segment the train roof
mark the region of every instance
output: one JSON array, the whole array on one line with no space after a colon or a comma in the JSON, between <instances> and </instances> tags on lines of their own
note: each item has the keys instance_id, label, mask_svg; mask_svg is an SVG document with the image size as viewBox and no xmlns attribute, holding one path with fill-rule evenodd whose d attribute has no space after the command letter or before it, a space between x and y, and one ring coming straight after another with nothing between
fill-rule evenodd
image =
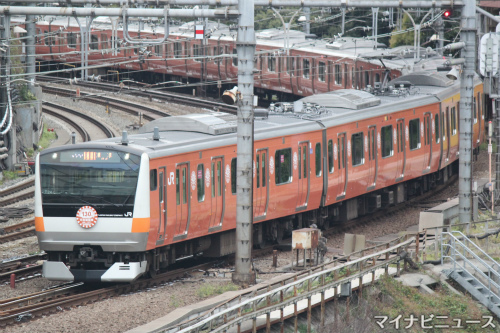
<instances>
[{"instance_id":1,"label":"train roof","mask_svg":"<svg viewBox=\"0 0 500 333\"><path fill-rule=\"evenodd\" d=\"M444 73L431 73L423 72L409 75L391 81L392 87L384 92L373 93L356 90L342 90L306 97L296 102L292 111L276 107L270 111L267 117L256 117L254 124L255 140L259 140L320 130L326 128L388 114L402 110L414 108L435 103L459 93L460 82L447 79ZM129 134L129 142L127 147L121 145L121 138L105 139L76 145L80 147L121 147L125 150L146 153L152 158L187 152L194 152L217 147L237 144L237 119L235 115L217 112L206 114L195 114L158 119L147 124L139 130L138 134ZM55 150L76 148L74 145L45 150L47 153ZM160 139L154 140L154 127L158 128ZM475 84L479 84L480 80L476 78Z\"/></svg>"}]
</instances>

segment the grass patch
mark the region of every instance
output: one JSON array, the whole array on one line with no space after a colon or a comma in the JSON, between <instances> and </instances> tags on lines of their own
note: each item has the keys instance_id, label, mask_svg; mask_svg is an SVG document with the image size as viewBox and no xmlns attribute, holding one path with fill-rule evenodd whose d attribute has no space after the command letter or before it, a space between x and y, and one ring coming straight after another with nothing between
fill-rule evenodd
<instances>
[{"instance_id":1,"label":"grass patch","mask_svg":"<svg viewBox=\"0 0 500 333\"><path fill-rule=\"evenodd\" d=\"M5 180L12 180L18 178L18 176L16 172L12 171L3 171L3 176Z\"/></svg>"},{"instance_id":2,"label":"grass patch","mask_svg":"<svg viewBox=\"0 0 500 333\"><path fill-rule=\"evenodd\" d=\"M43 131L40 139L38 143L38 146L42 148L40 149L44 149L48 147L52 141L56 139L56 133L54 132L48 132L46 126L44 125Z\"/></svg>"},{"instance_id":3,"label":"grass patch","mask_svg":"<svg viewBox=\"0 0 500 333\"><path fill-rule=\"evenodd\" d=\"M237 285L230 283L226 283L228 284L217 285L219 284L206 284L200 287L197 291L197 295L201 298L205 298L221 294L228 291L234 291L239 289Z\"/></svg>"},{"instance_id":4,"label":"grass patch","mask_svg":"<svg viewBox=\"0 0 500 333\"><path fill-rule=\"evenodd\" d=\"M489 150L488 149L488 142L487 140L485 141L484 142L480 144L480 150L485 151ZM495 153L497 148L496 147L496 143L494 142L492 142L492 149L493 153Z\"/></svg>"},{"instance_id":5,"label":"grass patch","mask_svg":"<svg viewBox=\"0 0 500 333\"><path fill-rule=\"evenodd\" d=\"M421 293L415 288L403 286L403 284L388 276L384 276L377 282L376 286L380 291L375 299L369 301L373 307L373 311L376 316L388 316L389 318L385 324L388 331L395 331L395 323L389 324L401 314L400 323L400 327L406 327L409 323L408 319L412 316L418 319L412 327L406 329L405 332L421 332L422 329L420 325L422 316L427 319L434 314L434 319L430 321L428 326L435 325L449 325L449 329L426 329L425 332L454 332L458 329L456 320L460 319L464 327L459 331L468 332L483 332L486 330L480 327L488 321L482 316L491 316L491 314L479 307L477 303L470 297L463 295L458 295L450 291L446 286L440 285L435 289L436 294L432 295ZM480 320L483 324L465 324L466 320ZM494 320L495 327L499 326L498 320ZM435 316L442 316L439 320Z\"/></svg>"}]
</instances>

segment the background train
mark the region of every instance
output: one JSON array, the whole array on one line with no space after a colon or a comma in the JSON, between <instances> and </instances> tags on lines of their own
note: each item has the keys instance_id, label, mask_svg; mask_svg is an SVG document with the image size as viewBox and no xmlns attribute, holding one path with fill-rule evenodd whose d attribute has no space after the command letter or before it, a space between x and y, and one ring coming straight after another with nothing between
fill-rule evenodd
<instances>
[{"instance_id":1,"label":"background train","mask_svg":"<svg viewBox=\"0 0 500 333\"><path fill-rule=\"evenodd\" d=\"M36 161L35 214L36 231L41 249L47 252L49 258L44 264L43 274L47 279L75 281L131 281L147 272L153 274L184 257L201 254L208 257L223 256L235 252L236 190L236 119L234 115L215 113L163 118L145 125L139 133L125 138L115 138L48 149L39 154ZM443 72L428 71L411 74L392 80L393 87L375 87L369 91L347 89L306 97L298 103L272 105L267 116L255 120L254 166L253 171L254 243L279 242L297 228L313 224L325 228L404 201L409 197L433 188L458 171L459 118L460 82L448 79ZM473 126L473 147L476 152L484 136L484 98L482 82L476 77L474 87Z\"/></svg>"},{"instance_id":2,"label":"background train","mask_svg":"<svg viewBox=\"0 0 500 333\"><path fill-rule=\"evenodd\" d=\"M175 81L217 93L233 87L237 81L236 32L223 23L209 22L206 28L207 42L194 38L195 22L170 27L168 39L163 43L154 45L146 41L161 39L164 35L164 27L147 24L139 31L137 23L129 22L128 30L131 37L144 39L144 44L131 44L126 41L121 26L113 30L110 18L98 17L93 20L90 36L88 65L104 67L88 70L91 75L110 81L128 79L156 84L163 82L170 82L164 86L176 85ZM333 40L319 40L300 31L291 30L286 36L282 30L269 29L256 33L255 80L256 94L262 97L276 95L279 101L292 100L294 96L306 96L339 89L363 89L412 71L414 66L394 61L390 58L413 58L414 48L409 46L386 50L385 45L368 39L344 37ZM36 51L39 72L66 69L74 77L80 77L81 51L81 34L77 22L72 18L67 19L47 17L37 23ZM374 53L385 52L386 57L383 63L375 58L362 57ZM435 51L423 49L421 54L426 57L435 55Z\"/></svg>"}]
</instances>

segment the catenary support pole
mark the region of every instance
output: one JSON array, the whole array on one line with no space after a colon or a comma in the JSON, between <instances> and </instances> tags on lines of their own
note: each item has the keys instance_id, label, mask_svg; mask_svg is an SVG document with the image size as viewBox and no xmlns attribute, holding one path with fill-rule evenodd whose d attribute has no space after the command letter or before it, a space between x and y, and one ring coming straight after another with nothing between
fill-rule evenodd
<instances>
[{"instance_id":1,"label":"catenary support pole","mask_svg":"<svg viewBox=\"0 0 500 333\"><path fill-rule=\"evenodd\" d=\"M476 27L475 0L465 0L465 5L462 10L461 29L461 39L465 44L465 48L462 52L462 56L465 60L464 70L462 71L461 78L460 117L459 126L460 130L459 145L459 219L460 223L467 223L472 221L472 137L472 113L474 84L476 49Z\"/></svg>"},{"instance_id":2,"label":"catenary support pole","mask_svg":"<svg viewBox=\"0 0 500 333\"><path fill-rule=\"evenodd\" d=\"M35 15L26 15L26 29L27 33L26 46L26 68L27 80L31 81L31 80L35 81L36 64L35 43L36 28L35 23ZM31 92L34 93L34 85L28 85Z\"/></svg>"},{"instance_id":3,"label":"catenary support pole","mask_svg":"<svg viewBox=\"0 0 500 333\"><path fill-rule=\"evenodd\" d=\"M254 0L246 0L238 2L238 10L240 14L238 25L237 47L238 63L238 86L240 95L238 100L237 159L237 175L236 244L235 272L232 277L233 282L239 284L250 284L254 282L255 277L252 271L251 258L253 222L253 149L254 111L253 104L254 82L253 76L255 47L254 16Z\"/></svg>"}]
</instances>

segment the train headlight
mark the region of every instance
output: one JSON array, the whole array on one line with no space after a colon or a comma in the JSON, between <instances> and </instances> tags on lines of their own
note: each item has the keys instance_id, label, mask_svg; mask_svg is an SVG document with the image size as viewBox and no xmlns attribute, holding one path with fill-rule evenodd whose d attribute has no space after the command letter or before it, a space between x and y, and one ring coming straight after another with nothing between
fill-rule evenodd
<instances>
[{"instance_id":1,"label":"train headlight","mask_svg":"<svg viewBox=\"0 0 500 333\"><path fill-rule=\"evenodd\" d=\"M127 152L124 156L124 159L127 160L130 158L130 154L128 153Z\"/></svg>"},{"instance_id":2,"label":"train headlight","mask_svg":"<svg viewBox=\"0 0 500 333\"><path fill-rule=\"evenodd\" d=\"M53 153L52 155L52 159L57 159L58 155L57 153Z\"/></svg>"}]
</instances>

